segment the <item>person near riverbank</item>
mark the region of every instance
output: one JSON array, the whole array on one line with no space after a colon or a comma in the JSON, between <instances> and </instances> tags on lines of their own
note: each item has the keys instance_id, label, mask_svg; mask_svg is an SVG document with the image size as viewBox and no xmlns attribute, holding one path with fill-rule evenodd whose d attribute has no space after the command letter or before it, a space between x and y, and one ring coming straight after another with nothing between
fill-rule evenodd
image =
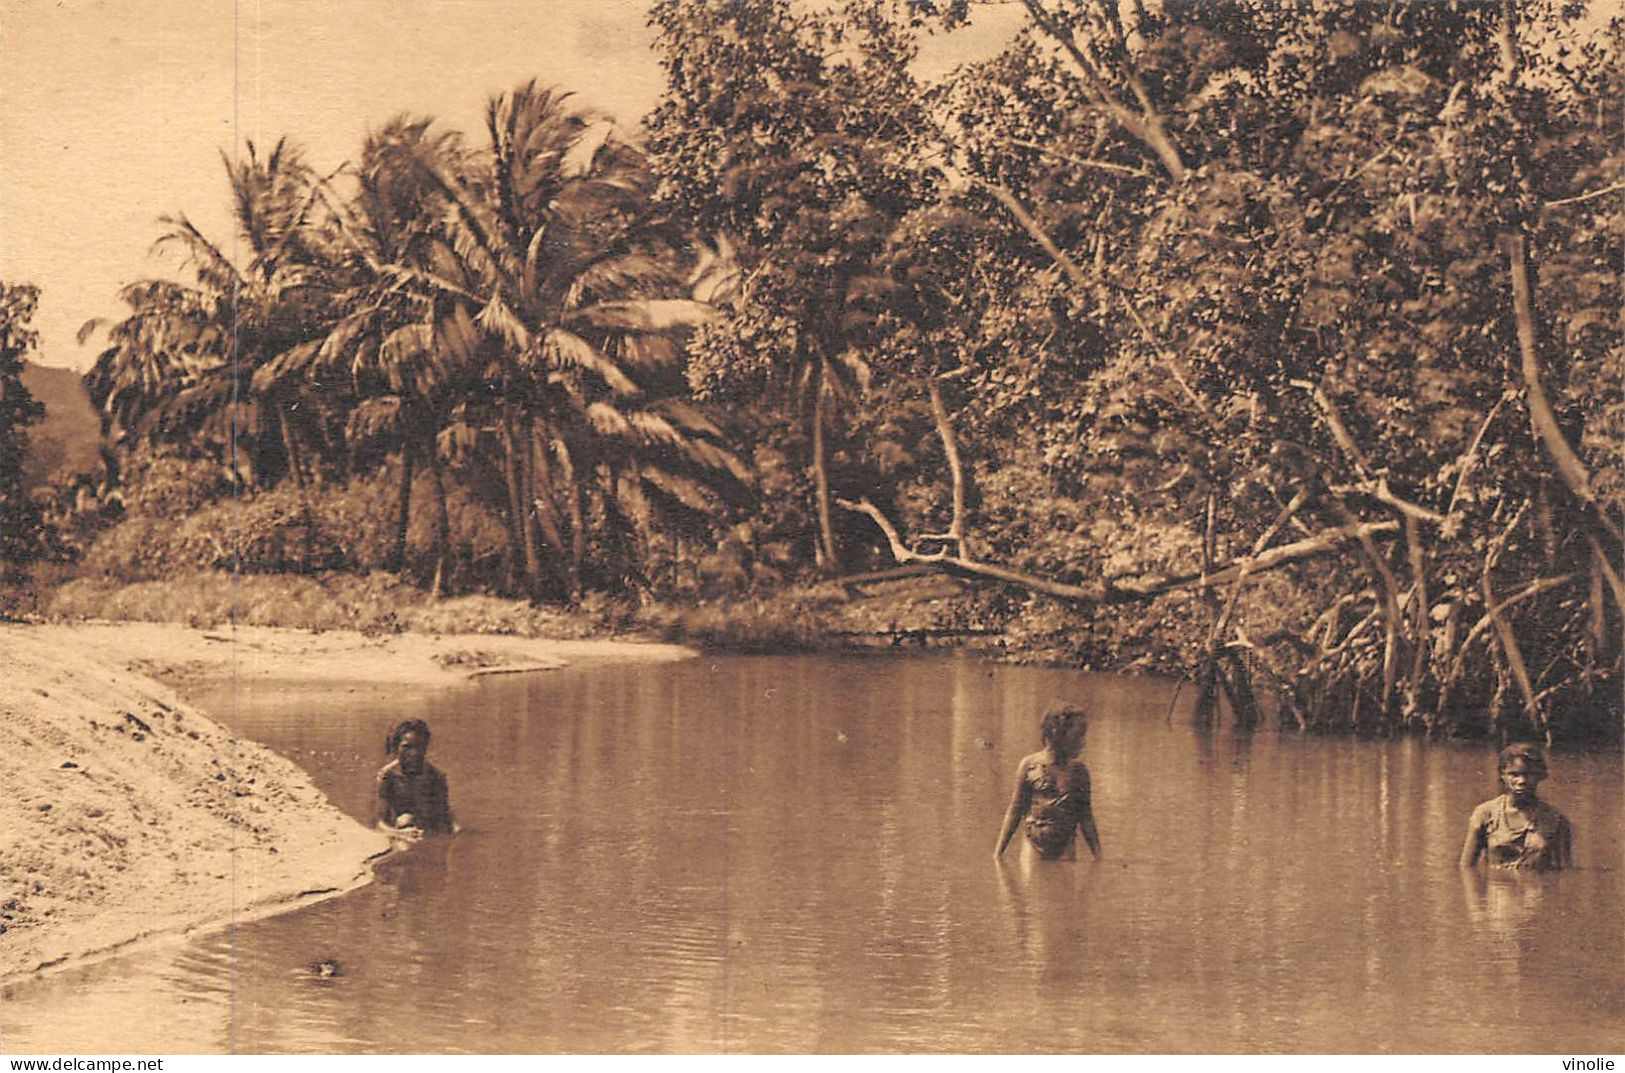
<instances>
[{"instance_id":1,"label":"person near riverbank","mask_svg":"<svg viewBox=\"0 0 1625 1073\"><path fill-rule=\"evenodd\" d=\"M445 775L425 759L431 736L426 722L410 718L396 724L386 737L386 753L392 758L377 774L376 820L379 827L391 832L413 832L419 834L450 834L456 829L449 802L449 792Z\"/></svg>"},{"instance_id":2,"label":"person near riverbank","mask_svg":"<svg viewBox=\"0 0 1625 1073\"><path fill-rule=\"evenodd\" d=\"M1075 859L1076 836L1080 831L1094 858L1100 857L1100 844L1092 810L1090 773L1079 758L1087 727L1085 711L1072 705L1059 705L1046 712L1041 721L1042 749L1023 758L1017 768L1016 783L995 850L994 859L999 860L1018 827L1025 822L1027 841L1041 859Z\"/></svg>"},{"instance_id":3,"label":"person near riverbank","mask_svg":"<svg viewBox=\"0 0 1625 1073\"><path fill-rule=\"evenodd\" d=\"M1565 869L1571 864L1572 831L1563 814L1537 796L1538 784L1548 776L1542 748L1531 743L1514 743L1501 751L1497 768L1503 794L1478 806L1473 812L1459 862L1463 868L1474 868L1483 857L1491 868L1544 871Z\"/></svg>"}]
</instances>

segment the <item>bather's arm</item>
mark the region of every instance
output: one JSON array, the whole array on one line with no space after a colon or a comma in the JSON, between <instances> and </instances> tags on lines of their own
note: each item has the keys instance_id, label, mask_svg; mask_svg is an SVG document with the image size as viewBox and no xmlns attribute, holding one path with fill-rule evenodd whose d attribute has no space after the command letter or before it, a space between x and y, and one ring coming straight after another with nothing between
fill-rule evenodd
<instances>
[{"instance_id":1,"label":"bather's arm","mask_svg":"<svg viewBox=\"0 0 1625 1073\"><path fill-rule=\"evenodd\" d=\"M375 820L376 826L382 829L391 829L395 828L396 814L390 796L387 776L381 772L377 778L375 800Z\"/></svg>"},{"instance_id":2,"label":"bather's arm","mask_svg":"<svg viewBox=\"0 0 1625 1073\"><path fill-rule=\"evenodd\" d=\"M1480 806L1473 811L1469 823L1469 827L1459 860L1460 868L1473 868L1486 848L1485 828L1483 812L1485 806Z\"/></svg>"},{"instance_id":3,"label":"bather's arm","mask_svg":"<svg viewBox=\"0 0 1625 1073\"><path fill-rule=\"evenodd\" d=\"M997 842L994 857L996 862L1001 856L1030 807L1031 787L1025 775L1030 758L1024 758L1018 766L1016 782Z\"/></svg>"},{"instance_id":4,"label":"bather's arm","mask_svg":"<svg viewBox=\"0 0 1625 1073\"><path fill-rule=\"evenodd\" d=\"M1092 810L1092 798L1090 777L1086 768L1082 770L1081 784L1078 791L1082 797L1078 820L1078 827L1094 858L1098 860L1101 854L1100 842Z\"/></svg>"}]
</instances>

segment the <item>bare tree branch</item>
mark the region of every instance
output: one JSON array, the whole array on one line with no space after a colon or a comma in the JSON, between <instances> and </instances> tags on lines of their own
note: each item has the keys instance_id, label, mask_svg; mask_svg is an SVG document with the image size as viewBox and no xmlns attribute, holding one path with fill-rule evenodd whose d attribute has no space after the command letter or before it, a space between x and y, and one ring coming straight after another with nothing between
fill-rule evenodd
<instances>
[{"instance_id":1,"label":"bare tree branch","mask_svg":"<svg viewBox=\"0 0 1625 1073\"><path fill-rule=\"evenodd\" d=\"M1592 191L1566 198L1545 202L1543 207L1549 209L1587 201L1620 191L1625 190L1625 182L1614 184Z\"/></svg>"},{"instance_id":2,"label":"bare tree branch","mask_svg":"<svg viewBox=\"0 0 1625 1073\"><path fill-rule=\"evenodd\" d=\"M1104 581L1088 585L1076 585L1052 580L1004 567L942 552L922 553L911 550L886 515L866 498L856 501L836 498L837 506L870 518L885 537L895 561L901 564L928 564L940 570L963 577L999 582L1075 602L1090 604L1137 602L1172 592L1205 586L1228 584L1299 561L1322 556L1349 542L1396 534L1400 524L1393 521L1372 522L1326 530L1310 538L1273 548L1256 556L1232 562L1209 573L1195 572L1163 578L1149 578L1130 585Z\"/></svg>"},{"instance_id":3,"label":"bare tree branch","mask_svg":"<svg viewBox=\"0 0 1625 1073\"><path fill-rule=\"evenodd\" d=\"M1532 295L1525 255L1525 242L1522 234L1508 234L1503 236L1513 288L1514 308L1521 359L1521 370L1527 393L1531 422L1537 437L1545 447L1561 479L1573 494L1618 542L1625 542L1625 534L1600 508L1595 499L1588 470L1563 435L1541 381Z\"/></svg>"},{"instance_id":4,"label":"bare tree branch","mask_svg":"<svg viewBox=\"0 0 1625 1073\"><path fill-rule=\"evenodd\" d=\"M1129 74L1130 85L1140 104L1141 111L1137 113L1106 87L1102 65L1086 52L1073 33L1058 22L1039 0L1023 0L1024 6L1037 25L1065 51L1077 69L1085 95L1134 137L1151 149L1171 177L1177 181L1183 180L1188 173L1181 151L1168 133L1143 84L1136 75Z\"/></svg>"}]
</instances>

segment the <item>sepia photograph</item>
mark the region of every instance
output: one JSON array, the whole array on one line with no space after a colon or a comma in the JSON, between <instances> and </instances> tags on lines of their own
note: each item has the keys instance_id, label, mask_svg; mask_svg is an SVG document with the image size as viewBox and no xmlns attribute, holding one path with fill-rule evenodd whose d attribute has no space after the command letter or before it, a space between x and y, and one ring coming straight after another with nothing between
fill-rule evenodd
<instances>
[{"instance_id":1,"label":"sepia photograph","mask_svg":"<svg viewBox=\"0 0 1625 1073\"><path fill-rule=\"evenodd\" d=\"M1625 1031L1625 0L0 0L0 1054L53 1060L11 1068L162 1070L165 1056L524 1055L1544 1055L1606 1071Z\"/></svg>"}]
</instances>

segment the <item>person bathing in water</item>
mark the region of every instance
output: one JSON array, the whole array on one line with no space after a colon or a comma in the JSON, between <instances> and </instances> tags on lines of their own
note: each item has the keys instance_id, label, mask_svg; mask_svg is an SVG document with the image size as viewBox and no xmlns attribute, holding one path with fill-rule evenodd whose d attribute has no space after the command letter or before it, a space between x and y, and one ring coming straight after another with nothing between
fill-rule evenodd
<instances>
[{"instance_id":1,"label":"person bathing in water","mask_svg":"<svg viewBox=\"0 0 1625 1073\"><path fill-rule=\"evenodd\" d=\"M1548 774L1541 747L1530 743L1518 743L1507 746L1499 755L1498 772L1504 793L1474 809L1460 859L1462 868L1472 868L1484 856L1492 868L1524 870L1560 870L1571 866L1572 827L1562 813L1537 797L1537 786Z\"/></svg>"},{"instance_id":2,"label":"person bathing in water","mask_svg":"<svg viewBox=\"0 0 1625 1073\"><path fill-rule=\"evenodd\" d=\"M390 731L386 740L386 753L392 758L377 774L376 820L379 827L392 832L411 832L417 835L455 833L456 826L451 812L446 777L425 758L431 735L426 723L415 718L398 722Z\"/></svg>"},{"instance_id":3,"label":"person bathing in water","mask_svg":"<svg viewBox=\"0 0 1625 1073\"><path fill-rule=\"evenodd\" d=\"M1075 836L1080 830L1094 858L1100 858L1100 844L1092 811L1090 773L1079 758L1087 727L1084 710L1067 704L1052 708L1041 719L1041 738L1044 748L1020 760L1015 787L998 840L994 856L998 861L1018 828L1025 820L1027 840L1041 859L1075 859Z\"/></svg>"}]
</instances>

